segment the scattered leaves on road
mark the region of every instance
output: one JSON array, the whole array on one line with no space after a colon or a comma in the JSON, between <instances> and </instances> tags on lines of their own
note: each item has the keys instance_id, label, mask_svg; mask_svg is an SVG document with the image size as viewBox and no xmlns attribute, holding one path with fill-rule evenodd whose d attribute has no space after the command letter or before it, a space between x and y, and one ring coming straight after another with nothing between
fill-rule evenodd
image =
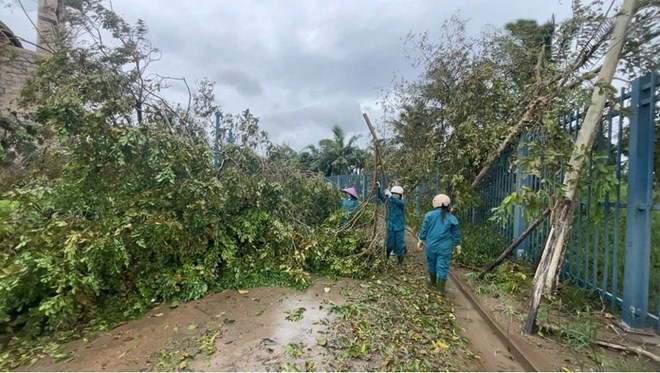
<instances>
[{"instance_id":1,"label":"scattered leaves on road","mask_svg":"<svg viewBox=\"0 0 660 373\"><path fill-rule=\"evenodd\" d=\"M297 309L296 310L287 312L288 314L285 319L288 321L290 321L294 322L299 321L303 319L303 314L306 310L306 308L302 307L301 307Z\"/></svg>"}]
</instances>

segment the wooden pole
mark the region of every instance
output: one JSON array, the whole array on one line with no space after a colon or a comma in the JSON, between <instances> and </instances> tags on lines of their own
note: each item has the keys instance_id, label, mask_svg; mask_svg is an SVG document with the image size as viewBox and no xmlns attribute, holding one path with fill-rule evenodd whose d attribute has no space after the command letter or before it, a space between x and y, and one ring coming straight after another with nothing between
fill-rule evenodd
<instances>
[{"instance_id":1,"label":"wooden pole","mask_svg":"<svg viewBox=\"0 0 660 373\"><path fill-rule=\"evenodd\" d=\"M363 116L372 136L373 140L375 157L375 161L376 165L380 167L381 175L384 179L384 167L382 161L380 149L376 132L367 114L363 112ZM373 181L372 187L375 186L375 178Z\"/></svg>"},{"instance_id":2,"label":"wooden pole","mask_svg":"<svg viewBox=\"0 0 660 373\"><path fill-rule=\"evenodd\" d=\"M381 175L384 179L384 169L381 156L380 155L380 149L376 132L367 114L363 112L363 117L369 129L373 139L374 155L374 174L372 178L372 190L375 189L376 184L378 177L378 170L380 167ZM376 235L377 229L377 208L374 212L374 225L372 235L372 239L374 239Z\"/></svg>"}]
</instances>

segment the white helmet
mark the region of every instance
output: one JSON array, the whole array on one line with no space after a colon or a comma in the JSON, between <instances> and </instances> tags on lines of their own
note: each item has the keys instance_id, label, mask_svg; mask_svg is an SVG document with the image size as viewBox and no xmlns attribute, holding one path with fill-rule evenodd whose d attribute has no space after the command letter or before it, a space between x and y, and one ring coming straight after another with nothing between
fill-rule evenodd
<instances>
[{"instance_id":1,"label":"white helmet","mask_svg":"<svg viewBox=\"0 0 660 373\"><path fill-rule=\"evenodd\" d=\"M392 186L391 192L394 194L398 194L403 195L404 190L403 189L401 186L394 186L393 188Z\"/></svg>"},{"instance_id":2,"label":"white helmet","mask_svg":"<svg viewBox=\"0 0 660 373\"><path fill-rule=\"evenodd\" d=\"M450 199L447 195L443 194L439 194L434 197L432 202L433 208L444 207L448 207L450 204Z\"/></svg>"}]
</instances>

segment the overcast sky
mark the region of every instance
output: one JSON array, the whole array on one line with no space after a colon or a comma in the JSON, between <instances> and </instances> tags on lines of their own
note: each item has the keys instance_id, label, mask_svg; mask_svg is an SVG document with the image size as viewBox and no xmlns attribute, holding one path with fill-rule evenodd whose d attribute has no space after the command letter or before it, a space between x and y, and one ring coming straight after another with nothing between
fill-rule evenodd
<instances>
[{"instance_id":1,"label":"overcast sky","mask_svg":"<svg viewBox=\"0 0 660 373\"><path fill-rule=\"evenodd\" d=\"M225 111L236 112L248 108L261 119L261 124L275 143L287 143L297 150L331 136L332 125L339 124L348 134L362 134L362 145L370 138L361 114L366 111L374 122L379 122L382 116L377 103L382 91L388 88L395 73L411 78L418 75L404 56L403 40L409 32L418 33L426 31L436 38L443 20L459 10L461 16L469 19L468 30L475 33L487 25L499 27L516 18L531 18L542 22L554 15L560 20L570 15L570 0L386 0L336 1L280 0L276 1L222 0L113 0L114 9L130 22L142 19L149 25L151 42L162 51L162 60L153 66L156 73L169 76L184 76L191 82L207 77L216 81L216 98ZM17 35L32 41L36 40L36 33L16 0L0 0L0 20L7 24ZM37 0L21 0L28 14L36 24ZM167 96L178 101L184 101L183 93L175 89Z\"/></svg>"}]
</instances>

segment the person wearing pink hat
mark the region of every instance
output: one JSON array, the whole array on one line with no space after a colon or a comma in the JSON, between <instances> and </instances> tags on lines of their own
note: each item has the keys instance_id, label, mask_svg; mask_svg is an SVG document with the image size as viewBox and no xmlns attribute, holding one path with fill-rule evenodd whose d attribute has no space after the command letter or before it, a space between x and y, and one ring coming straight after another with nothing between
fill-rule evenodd
<instances>
[{"instance_id":1,"label":"person wearing pink hat","mask_svg":"<svg viewBox=\"0 0 660 373\"><path fill-rule=\"evenodd\" d=\"M349 187L341 190L345 195L345 196L342 202L342 209L346 211L349 216L356 208L359 204L358 199L358 194L357 190L353 187ZM347 224L349 219L347 217L343 219L342 224L343 225Z\"/></svg>"}]
</instances>

